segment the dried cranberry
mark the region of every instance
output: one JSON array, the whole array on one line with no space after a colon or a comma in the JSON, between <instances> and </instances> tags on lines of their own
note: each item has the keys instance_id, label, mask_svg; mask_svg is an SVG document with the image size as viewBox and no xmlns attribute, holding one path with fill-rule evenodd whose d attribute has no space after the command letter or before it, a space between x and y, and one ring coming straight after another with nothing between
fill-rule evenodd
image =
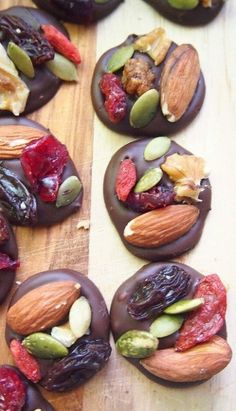
<instances>
[{"instance_id":1,"label":"dried cranberry","mask_svg":"<svg viewBox=\"0 0 236 411\"><path fill-rule=\"evenodd\" d=\"M8 240L9 238L9 231L6 223L4 218L1 215L0 218L0 244L2 244Z\"/></svg>"},{"instance_id":2,"label":"dried cranberry","mask_svg":"<svg viewBox=\"0 0 236 411\"><path fill-rule=\"evenodd\" d=\"M18 260L12 260L7 254L1 253L0 254L0 270L9 269L16 270L14 269L18 268L20 264Z\"/></svg>"},{"instance_id":3,"label":"dried cranberry","mask_svg":"<svg viewBox=\"0 0 236 411\"><path fill-rule=\"evenodd\" d=\"M172 186L158 185L149 190L145 192L140 193L130 192L125 203L126 206L137 212L144 212L159 208L165 207L174 203L175 197L175 193Z\"/></svg>"},{"instance_id":4,"label":"dried cranberry","mask_svg":"<svg viewBox=\"0 0 236 411\"><path fill-rule=\"evenodd\" d=\"M121 121L125 117L127 108L127 103L126 94L122 88L121 82L118 76L110 73L105 73L101 79L99 85L102 92L106 96L105 103L105 108L108 114L109 118L113 123L117 123Z\"/></svg>"},{"instance_id":5,"label":"dried cranberry","mask_svg":"<svg viewBox=\"0 0 236 411\"><path fill-rule=\"evenodd\" d=\"M31 355L28 352L23 346L20 341L16 340L12 340L10 344L10 350L16 364L22 373L30 380L35 383L37 383L41 378L41 374L39 365L36 359Z\"/></svg>"},{"instance_id":6,"label":"dried cranberry","mask_svg":"<svg viewBox=\"0 0 236 411\"><path fill-rule=\"evenodd\" d=\"M16 372L12 369L8 367L4 366L0 366L0 411L21 411L25 404L26 398L26 389L25 385L20 378Z\"/></svg>"},{"instance_id":7,"label":"dried cranberry","mask_svg":"<svg viewBox=\"0 0 236 411\"><path fill-rule=\"evenodd\" d=\"M23 151L21 157L21 164L25 174L35 192L38 192L42 200L46 202L53 202L56 200L58 191L62 178L63 171L69 157L66 146L61 143L52 135L48 135L30 143L26 147Z\"/></svg>"}]
</instances>

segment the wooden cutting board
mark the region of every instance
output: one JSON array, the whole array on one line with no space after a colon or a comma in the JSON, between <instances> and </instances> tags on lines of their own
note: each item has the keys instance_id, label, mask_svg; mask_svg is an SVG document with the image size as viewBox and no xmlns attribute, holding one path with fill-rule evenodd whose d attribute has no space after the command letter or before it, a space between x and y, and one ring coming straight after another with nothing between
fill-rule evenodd
<instances>
[{"instance_id":1,"label":"wooden cutting board","mask_svg":"<svg viewBox=\"0 0 236 411\"><path fill-rule=\"evenodd\" d=\"M90 83L96 59L107 49L123 41L130 32L140 34L145 33L160 25L167 29L169 36L178 43L191 43L198 49L207 87L206 99L202 110L193 124L174 139L191 151L206 158L211 170L211 181L213 188L213 204L201 241L195 249L177 260L186 263L205 274L218 272L228 288L228 327L229 341L232 347L236 345L235 306L236 280L234 259L236 239L235 225L236 221L235 186L236 170L236 147L233 122L236 117L236 55L235 51L236 29L236 1L229 1L219 17L211 24L203 28L184 28L169 22L160 16L142 0L127 0L112 15L95 26L88 27L67 25L74 42L78 44L83 60L79 70L80 81L77 86L64 84L52 101L29 117L48 127L61 141L65 142L83 180L85 191L83 206L80 212L59 225L48 229L16 228L21 264L16 280L21 281L40 271L65 267L81 271L97 284L109 305L115 291L120 284L146 262L129 254L120 241L104 207L102 188L104 172L112 154L120 147L133 139L118 135L106 129L94 115L90 98ZM108 366L83 387L67 394L55 394L44 391L44 395L49 399L57 411L223 411L235 410L236 390L234 358L225 371L209 381L194 388L182 389L172 389L157 385L147 379L114 351ZM11 363L11 358L4 337L6 302L0 311L0 363ZM1 0L0 9L15 5L33 6L29 0ZM90 219L90 231L77 229L79 220Z\"/></svg>"}]
</instances>

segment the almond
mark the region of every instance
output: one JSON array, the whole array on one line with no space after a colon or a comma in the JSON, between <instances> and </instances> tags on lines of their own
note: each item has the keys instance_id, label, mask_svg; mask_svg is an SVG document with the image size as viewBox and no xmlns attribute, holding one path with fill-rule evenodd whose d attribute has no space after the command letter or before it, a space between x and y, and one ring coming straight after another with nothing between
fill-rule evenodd
<instances>
[{"instance_id":1,"label":"almond","mask_svg":"<svg viewBox=\"0 0 236 411\"><path fill-rule=\"evenodd\" d=\"M218 336L213 336L210 341L196 346L182 353L176 352L173 348L158 350L150 357L140 361L141 365L148 371L156 376L169 381L178 382L190 382L206 380L210 378L221 371L227 366L231 359L232 353L230 346L224 339Z\"/></svg>"},{"instance_id":2,"label":"almond","mask_svg":"<svg viewBox=\"0 0 236 411\"><path fill-rule=\"evenodd\" d=\"M14 304L9 310L7 314L7 325L15 332L22 335L26 335L52 327L56 325L66 317L73 303L80 296L80 284L72 281L60 281L46 284L34 289L27 293Z\"/></svg>"},{"instance_id":3,"label":"almond","mask_svg":"<svg viewBox=\"0 0 236 411\"><path fill-rule=\"evenodd\" d=\"M129 222L125 228L124 233L124 237L130 244L145 248L158 247L176 240L190 230L197 220L199 213L199 209L192 205L171 205L164 208L153 210L137 217Z\"/></svg>"},{"instance_id":4,"label":"almond","mask_svg":"<svg viewBox=\"0 0 236 411\"><path fill-rule=\"evenodd\" d=\"M41 130L37 128L30 127L23 125L0 125L0 159L6 159L19 158L23 150L27 144L34 140L42 137L48 134L48 132L44 130Z\"/></svg>"},{"instance_id":5,"label":"almond","mask_svg":"<svg viewBox=\"0 0 236 411\"><path fill-rule=\"evenodd\" d=\"M164 67L161 77L160 87L161 97L161 106L163 114L169 122L175 122L183 116L192 100L195 93L200 76L200 65L197 51L192 46L184 43L183 45L176 47L167 60Z\"/></svg>"}]
</instances>

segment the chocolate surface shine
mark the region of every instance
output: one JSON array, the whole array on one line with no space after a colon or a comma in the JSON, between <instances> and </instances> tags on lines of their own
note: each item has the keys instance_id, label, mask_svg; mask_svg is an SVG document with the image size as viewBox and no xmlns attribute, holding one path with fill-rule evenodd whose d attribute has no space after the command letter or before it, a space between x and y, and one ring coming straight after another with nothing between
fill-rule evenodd
<instances>
[{"instance_id":1,"label":"chocolate surface shine","mask_svg":"<svg viewBox=\"0 0 236 411\"><path fill-rule=\"evenodd\" d=\"M160 105L158 107L155 117L147 126L140 128L135 128L130 125L129 118L129 114L134 102L133 98L127 95L127 113L123 120L116 124L111 122L105 109L104 102L104 97L100 89L99 84L101 78L106 73L108 61L116 50L132 43L139 37L135 35L130 35L125 42L109 50L102 55L96 65L93 77L91 91L93 106L99 118L107 127L116 132L123 134L131 135L135 137L149 137L174 134L182 129L192 122L197 115L201 108L205 97L205 82L202 73L200 74L200 78L193 98L185 113L177 122L171 123L163 116ZM159 91L159 84L163 68L166 60L171 53L177 46L174 42L172 44L165 59L160 65L155 66L153 61L146 53L135 52L133 56L134 58L139 57L146 60L150 65L152 71L155 75L154 87ZM113 73L121 77L122 70Z\"/></svg>"},{"instance_id":2,"label":"chocolate surface shine","mask_svg":"<svg viewBox=\"0 0 236 411\"><path fill-rule=\"evenodd\" d=\"M19 72L19 76L27 85L30 91L25 110L22 114L28 114L38 109L47 103L56 94L62 82L48 70L45 64L35 67L35 76L32 80ZM68 36L67 32L62 24L57 21L54 17L43 11L34 8L24 7L12 7L2 11L0 11L0 15L12 15L21 18L30 25L50 24L54 26L64 34ZM6 116L12 113L8 111L0 110L0 116Z\"/></svg>"},{"instance_id":3,"label":"chocolate surface shine","mask_svg":"<svg viewBox=\"0 0 236 411\"><path fill-rule=\"evenodd\" d=\"M116 178L121 161L128 157L135 162L137 170L137 178L139 179L147 169L158 167L165 161L165 157L175 153L184 154L192 154L178 144L172 141L169 151L162 157L156 160L148 162L144 160L143 154L146 146L150 140L148 139L137 140L126 145L116 152L112 158L107 168L104 179L104 196L105 204L111 219L115 226L125 247L133 254L139 257L152 261L161 261L167 259L174 258L193 248L200 239L206 217L211 207L211 187L208 179L202 180L202 185L205 189L200 195L200 201L193 204L199 208L200 213L197 221L187 233L178 239L157 248L143 248L132 245L126 241L123 235L124 230L129 221L140 215L132 210L127 208L117 197L115 191L115 184ZM160 183L164 183L173 184L165 173Z\"/></svg>"}]
</instances>

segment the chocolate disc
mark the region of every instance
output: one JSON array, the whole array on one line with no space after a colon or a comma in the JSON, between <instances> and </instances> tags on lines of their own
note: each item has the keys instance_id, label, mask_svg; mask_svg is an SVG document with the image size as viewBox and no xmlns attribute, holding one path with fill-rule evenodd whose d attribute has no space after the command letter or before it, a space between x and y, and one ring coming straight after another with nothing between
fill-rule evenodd
<instances>
[{"instance_id":1,"label":"chocolate disc","mask_svg":"<svg viewBox=\"0 0 236 411\"><path fill-rule=\"evenodd\" d=\"M15 304L19 299L32 290L49 283L61 281L74 281L81 285L80 296L86 297L90 305L92 313L91 323L89 329L88 334L76 341L69 350L69 355L73 350L78 342L87 341L93 343L93 341L99 341L104 344L106 352L106 356L99 364L98 359L91 358L93 362L89 365L89 358L83 367L77 369L76 358L70 361L74 364L70 369L67 363L67 369L62 365L61 372L65 371L65 381L60 374L60 381L54 388L49 388L47 381L47 376L53 366L58 362L62 361L67 358L56 360L44 360L37 358L41 371L42 378L38 383L47 389L54 391L65 391L84 383L87 379L91 377L104 366L110 355L109 336L110 325L109 322L109 316L105 302L100 292L93 282L80 273L72 270L64 269L42 272L31 277L20 285L13 297L10 303L9 308ZM9 345L12 339L22 340L24 337L15 333L7 326L6 329L6 340ZM86 363L88 367L88 376L86 373ZM68 315L62 322L68 321ZM43 300L43 294L39 297ZM91 356L94 353L90 352ZM94 370L91 374L91 369ZM97 352L102 355L103 353Z\"/></svg>"},{"instance_id":2,"label":"chocolate disc","mask_svg":"<svg viewBox=\"0 0 236 411\"><path fill-rule=\"evenodd\" d=\"M79 24L89 24L101 19L111 13L123 0L107 0L103 1L89 0L74 0L69 2L69 4L67 0L33 0L36 5L46 10L60 19L74 23Z\"/></svg>"},{"instance_id":3,"label":"chocolate disc","mask_svg":"<svg viewBox=\"0 0 236 411\"><path fill-rule=\"evenodd\" d=\"M141 258L151 261L161 261L165 259L175 258L176 256L180 255L194 247L200 238L206 217L211 207L211 187L208 179L201 180L201 186L202 190L199 197L200 201L194 202L193 205L199 209L199 215L194 225L186 233L175 240L156 247L144 247L133 245L124 238L124 232L126 225L140 214L132 209L123 202L118 199L115 190L116 180L121 162L125 159L131 159L134 163L136 167L138 179L143 176L146 171L151 168L158 168L166 161L164 160L176 152L181 155L192 154L176 143L172 141L169 151L165 155L158 159L153 161L146 161L144 158L144 151L150 139L142 139L128 144L123 147L114 154L107 168L104 179L104 194L105 204L111 219L116 228L121 239L127 249L133 254ZM159 184L164 186L173 190L173 183L165 172Z\"/></svg>"},{"instance_id":4,"label":"chocolate disc","mask_svg":"<svg viewBox=\"0 0 236 411\"><path fill-rule=\"evenodd\" d=\"M212 6L208 7L203 7L201 0L198 6L190 10L179 9L171 6L167 0L144 0L150 4L159 12L165 17L170 20L179 24L190 26L204 25L212 21L218 14L221 10L224 4L224 0L212 0Z\"/></svg>"},{"instance_id":5,"label":"chocolate disc","mask_svg":"<svg viewBox=\"0 0 236 411\"><path fill-rule=\"evenodd\" d=\"M38 225L49 226L62 221L81 207L83 195L83 187L80 192L73 202L65 206L57 207L56 206L55 202L44 202L37 193L32 193L34 195L37 204L36 209L36 217L33 221L31 220L22 224L9 214L8 217L11 223L19 225ZM7 159L2 161L1 165L15 174L31 193L32 192L30 185L23 171L20 160L18 158L14 159ZM0 119L0 137L1 135L1 126L11 125L32 127L40 130L45 131L45 135L51 134L49 130L37 123L25 118L14 118L9 117ZM69 158L69 159L64 169L62 177L62 182L71 176L79 176L73 161Z\"/></svg>"},{"instance_id":6,"label":"chocolate disc","mask_svg":"<svg viewBox=\"0 0 236 411\"><path fill-rule=\"evenodd\" d=\"M38 109L46 104L57 92L61 84L61 80L58 78L48 70L45 64L42 64L35 67L35 77L31 79L19 72L19 76L26 84L30 91L26 106L23 114L28 114ZM62 24L57 21L54 17L43 11L34 8L24 7L12 7L8 9L0 11L0 15L12 15L20 18L33 27L45 24L53 25L65 35L68 37L68 33ZM9 111L0 110L0 116L4 116L9 115ZM3 46L7 47L7 43L3 42Z\"/></svg>"},{"instance_id":7,"label":"chocolate disc","mask_svg":"<svg viewBox=\"0 0 236 411\"><path fill-rule=\"evenodd\" d=\"M202 107L205 95L205 84L203 75L201 73L192 99L184 113L178 121L172 122L168 121L162 113L160 102L154 112L154 117L144 126L135 127L131 125L130 114L132 108L137 100L137 96L131 95L125 91L126 99L126 111L125 115L120 121L116 122L111 121L105 107L105 99L99 84L104 74L108 72L108 64L113 54L124 46L131 45L140 37L135 35L130 35L125 42L109 50L102 55L96 65L93 77L91 90L93 106L100 120L110 129L118 133L131 135L135 137L148 137L173 134L182 129L192 122ZM151 87L160 92L160 85L161 75L168 59L177 46L176 44L172 42L163 61L156 66L152 58L148 54L135 51L131 59L139 59L149 66L149 73L155 76ZM122 77L123 67L114 73L120 81ZM139 80L140 73L133 74L134 84L136 81L136 76ZM114 96L113 105L117 104ZM111 98L110 103L113 103ZM146 110L143 107L143 112Z\"/></svg>"},{"instance_id":8,"label":"chocolate disc","mask_svg":"<svg viewBox=\"0 0 236 411\"><path fill-rule=\"evenodd\" d=\"M116 342L121 335L130 330L136 330L149 331L150 326L155 317L142 320L134 320L129 314L127 308L130 298L144 280L158 274L161 270L174 266L183 271L186 275L190 277L190 281L187 294L182 298L189 299L193 298L197 286L199 282L204 276L189 266L177 262L169 263L159 262L161 263L152 263L144 266L137 272L120 286L113 297L110 314L111 318L111 327L113 336ZM150 373L140 364L139 359L129 358L125 358L149 378L158 383L165 385L180 387L185 386L186 383L175 383L162 379ZM174 346L179 334L178 331L168 337L160 338L159 341L158 349L163 349L170 348ZM226 326L224 325L218 334L223 338L226 339ZM187 383L189 385L194 383Z\"/></svg>"}]
</instances>

